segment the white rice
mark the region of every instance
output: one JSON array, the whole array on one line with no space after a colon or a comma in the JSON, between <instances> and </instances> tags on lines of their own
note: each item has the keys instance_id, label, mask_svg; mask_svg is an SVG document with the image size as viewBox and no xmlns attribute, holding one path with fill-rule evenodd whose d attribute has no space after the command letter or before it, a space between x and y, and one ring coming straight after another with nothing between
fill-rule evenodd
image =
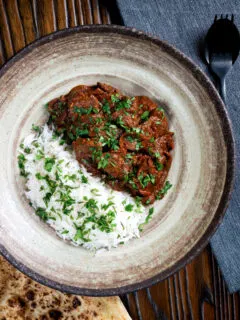
<instances>
[{"instance_id":1,"label":"white rice","mask_svg":"<svg viewBox=\"0 0 240 320\"><path fill-rule=\"evenodd\" d=\"M70 240L74 245L82 245L84 248L92 250L115 247L128 241L132 238L140 236L139 230L139 226L144 223L148 213L143 205L135 201L134 198L123 192L114 191L98 178L93 176L82 166L77 161L74 153L60 138L55 136L53 131L46 125L42 129L41 134L33 133L26 137L21 145L19 153L23 163L26 176L25 182L26 188L25 194L38 215L44 217L46 222L54 229L60 237L66 240ZM86 223L86 218L92 219ZM108 217L108 221L104 218Z\"/></svg>"}]
</instances>

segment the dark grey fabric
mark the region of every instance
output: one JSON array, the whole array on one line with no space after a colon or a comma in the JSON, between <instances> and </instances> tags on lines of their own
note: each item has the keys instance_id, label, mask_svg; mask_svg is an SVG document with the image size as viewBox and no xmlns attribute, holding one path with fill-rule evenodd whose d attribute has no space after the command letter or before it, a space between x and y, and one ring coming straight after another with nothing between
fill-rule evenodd
<instances>
[{"instance_id":1,"label":"dark grey fabric","mask_svg":"<svg viewBox=\"0 0 240 320\"><path fill-rule=\"evenodd\" d=\"M203 40L209 27L213 22L215 14L235 14L235 22L240 28L240 0L234 0L225 1L221 0L174 0L118 0L118 5L125 25L137 28L157 36L175 46L191 58L208 74L207 68L202 59L201 52ZM211 245L217 259L230 291L232 292L240 290L240 57L228 75L227 82L227 106L232 122L235 135L237 154L236 162L237 166L235 184L233 195L226 215L220 227L211 240Z\"/></svg>"}]
</instances>

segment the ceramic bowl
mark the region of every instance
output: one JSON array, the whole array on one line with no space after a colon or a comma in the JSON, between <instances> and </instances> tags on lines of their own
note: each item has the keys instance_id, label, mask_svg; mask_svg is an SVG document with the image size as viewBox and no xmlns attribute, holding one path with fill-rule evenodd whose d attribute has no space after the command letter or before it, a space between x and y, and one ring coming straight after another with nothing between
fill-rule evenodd
<instances>
[{"instance_id":1,"label":"ceramic bowl","mask_svg":"<svg viewBox=\"0 0 240 320\"><path fill-rule=\"evenodd\" d=\"M24 49L7 63L0 71L0 167L0 248L2 253L12 264L31 277L44 284L66 292L85 295L113 295L131 291L151 285L175 272L202 250L219 224L227 205L232 186L234 163L234 147L230 124L224 105L212 84L198 67L179 51L166 43L133 29L115 26L86 26L61 31L40 39ZM63 241L57 237L52 229L38 219L25 199L17 165L17 148L22 138L28 134L33 123L42 125L46 120L48 115L43 105L53 98L66 93L73 87L79 84L96 84L97 81L105 82L118 88L128 95L147 95L164 107L172 130L175 134L175 147L172 166L168 178L174 186L165 198L157 203L154 216L143 232L141 238L132 240L125 245L97 255Z\"/></svg>"}]
</instances>

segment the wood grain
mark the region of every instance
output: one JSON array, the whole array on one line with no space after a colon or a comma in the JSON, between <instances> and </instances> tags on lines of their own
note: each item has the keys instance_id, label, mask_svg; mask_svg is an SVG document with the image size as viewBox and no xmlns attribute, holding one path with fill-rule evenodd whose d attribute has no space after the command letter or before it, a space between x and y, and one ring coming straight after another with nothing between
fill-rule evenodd
<instances>
[{"instance_id":1,"label":"wood grain","mask_svg":"<svg viewBox=\"0 0 240 320\"><path fill-rule=\"evenodd\" d=\"M231 295L228 291L214 257L209 246L189 264L171 277L166 280L147 289L134 293L129 294L121 297L133 319L140 320L169 319L224 320L235 320L240 319L240 298L238 293ZM122 21L116 6L116 1L96 0L0 0L0 63L1 65L22 48L36 39L54 31L83 24L117 23L121 23Z\"/></svg>"}]
</instances>

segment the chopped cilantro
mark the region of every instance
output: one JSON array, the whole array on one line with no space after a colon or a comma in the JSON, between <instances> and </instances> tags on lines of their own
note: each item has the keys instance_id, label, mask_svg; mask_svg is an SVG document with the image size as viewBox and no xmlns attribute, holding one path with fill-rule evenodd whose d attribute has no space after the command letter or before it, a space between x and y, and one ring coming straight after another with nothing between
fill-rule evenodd
<instances>
[{"instance_id":1,"label":"chopped cilantro","mask_svg":"<svg viewBox=\"0 0 240 320\"><path fill-rule=\"evenodd\" d=\"M116 134L111 135L111 133L107 132L108 137L100 136L99 141L102 145L103 146L108 146L110 149L117 150L119 149L119 143L116 137Z\"/></svg>"},{"instance_id":2,"label":"chopped cilantro","mask_svg":"<svg viewBox=\"0 0 240 320\"><path fill-rule=\"evenodd\" d=\"M76 130L76 137L78 138L79 137L88 135L89 133L88 129L81 129L77 127Z\"/></svg>"},{"instance_id":3,"label":"chopped cilantro","mask_svg":"<svg viewBox=\"0 0 240 320\"><path fill-rule=\"evenodd\" d=\"M157 107L157 110L162 112L162 118L163 120L165 116L165 112L163 108L159 107Z\"/></svg>"},{"instance_id":4,"label":"chopped cilantro","mask_svg":"<svg viewBox=\"0 0 240 320\"><path fill-rule=\"evenodd\" d=\"M97 218L96 222L100 231L108 233L112 232L116 226L117 225L113 223L114 220L116 215L114 211L110 211L106 213L108 214L102 215L98 218Z\"/></svg>"},{"instance_id":5,"label":"chopped cilantro","mask_svg":"<svg viewBox=\"0 0 240 320\"><path fill-rule=\"evenodd\" d=\"M119 94L118 93L114 95L111 95L111 101L114 103L116 103L120 101Z\"/></svg>"},{"instance_id":6,"label":"chopped cilantro","mask_svg":"<svg viewBox=\"0 0 240 320\"><path fill-rule=\"evenodd\" d=\"M163 164L158 162L157 160L155 163L155 165L157 170L160 171L163 169Z\"/></svg>"},{"instance_id":7,"label":"chopped cilantro","mask_svg":"<svg viewBox=\"0 0 240 320\"><path fill-rule=\"evenodd\" d=\"M149 117L150 112L148 111L144 111L141 116L142 121L143 120L147 120Z\"/></svg>"},{"instance_id":8,"label":"chopped cilantro","mask_svg":"<svg viewBox=\"0 0 240 320\"><path fill-rule=\"evenodd\" d=\"M167 180L164 186L157 194L156 199L160 199L161 197L162 196L166 194L168 190L172 187L172 184L168 181Z\"/></svg>"},{"instance_id":9,"label":"chopped cilantro","mask_svg":"<svg viewBox=\"0 0 240 320\"><path fill-rule=\"evenodd\" d=\"M143 131L141 128L137 127L138 128L133 128L131 129L133 133L139 134L144 132Z\"/></svg>"},{"instance_id":10,"label":"chopped cilantro","mask_svg":"<svg viewBox=\"0 0 240 320\"><path fill-rule=\"evenodd\" d=\"M133 209L134 205L133 204L129 204L125 206L125 210L129 212L131 212Z\"/></svg>"},{"instance_id":11,"label":"chopped cilantro","mask_svg":"<svg viewBox=\"0 0 240 320\"><path fill-rule=\"evenodd\" d=\"M74 106L74 112L80 115L89 115L92 111L96 112L92 109L94 108L91 106L89 108L85 108L76 106Z\"/></svg>"},{"instance_id":12,"label":"chopped cilantro","mask_svg":"<svg viewBox=\"0 0 240 320\"><path fill-rule=\"evenodd\" d=\"M135 203L137 207L139 207L141 203L142 198L138 196L136 196L134 200L135 200Z\"/></svg>"},{"instance_id":13,"label":"chopped cilantro","mask_svg":"<svg viewBox=\"0 0 240 320\"><path fill-rule=\"evenodd\" d=\"M145 226L152 218L154 212L154 208L153 207L149 209L149 212L145 220L142 224L139 225L139 230L142 231L143 231L144 224Z\"/></svg>"},{"instance_id":14,"label":"chopped cilantro","mask_svg":"<svg viewBox=\"0 0 240 320\"><path fill-rule=\"evenodd\" d=\"M102 109L104 113L111 114L110 107L109 103L105 100L102 106Z\"/></svg>"},{"instance_id":15,"label":"chopped cilantro","mask_svg":"<svg viewBox=\"0 0 240 320\"><path fill-rule=\"evenodd\" d=\"M44 168L47 172L51 172L52 169L55 163L55 158L46 158L44 164Z\"/></svg>"},{"instance_id":16,"label":"chopped cilantro","mask_svg":"<svg viewBox=\"0 0 240 320\"><path fill-rule=\"evenodd\" d=\"M116 110L118 111L122 109L130 109L131 107L132 102L131 99L126 99L124 100L120 100L120 101L116 103Z\"/></svg>"},{"instance_id":17,"label":"chopped cilantro","mask_svg":"<svg viewBox=\"0 0 240 320\"><path fill-rule=\"evenodd\" d=\"M91 198L85 203L85 206L88 210L90 213L95 213L95 210L98 210L97 201L95 199Z\"/></svg>"},{"instance_id":18,"label":"chopped cilantro","mask_svg":"<svg viewBox=\"0 0 240 320\"><path fill-rule=\"evenodd\" d=\"M41 128L39 126L32 124L32 130L39 133L41 132Z\"/></svg>"},{"instance_id":19,"label":"chopped cilantro","mask_svg":"<svg viewBox=\"0 0 240 320\"><path fill-rule=\"evenodd\" d=\"M43 176L42 176L38 171L35 175L35 177L39 180L41 180L45 177Z\"/></svg>"},{"instance_id":20,"label":"chopped cilantro","mask_svg":"<svg viewBox=\"0 0 240 320\"><path fill-rule=\"evenodd\" d=\"M44 195L43 200L46 206L47 207L52 195L52 193L48 192L47 192L45 196Z\"/></svg>"},{"instance_id":21,"label":"chopped cilantro","mask_svg":"<svg viewBox=\"0 0 240 320\"><path fill-rule=\"evenodd\" d=\"M134 181L130 180L128 182L131 186L132 188L136 190L137 188L138 190L137 186Z\"/></svg>"},{"instance_id":22,"label":"chopped cilantro","mask_svg":"<svg viewBox=\"0 0 240 320\"><path fill-rule=\"evenodd\" d=\"M98 169L104 168L108 165L109 161L108 159L110 158L110 154L108 153L105 154L105 155L101 157L98 163Z\"/></svg>"},{"instance_id":23,"label":"chopped cilantro","mask_svg":"<svg viewBox=\"0 0 240 320\"><path fill-rule=\"evenodd\" d=\"M49 218L49 217L46 211L45 210L45 209L39 207L39 208L36 209L36 213L42 220L46 222Z\"/></svg>"},{"instance_id":24,"label":"chopped cilantro","mask_svg":"<svg viewBox=\"0 0 240 320\"><path fill-rule=\"evenodd\" d=\"M99 191L97 188L94 188L90 190L92 194L96 196L100 196Z\"/></svg>"},{"instance_id":25,"label":"chopped cilantro","mask_svg":"<svg viewBox=\"0 0 240 320\"><path fill-rule=\"evenodd\" d=\"M140 183L143 188L146 188L149 183L152 182L150 183L155 184L155 176L151 174L147 174L144 176L142 172L138 175L138 179Z\"/></svg>"},{"instance_id":26,"label":"chopped cilantro","mask_svg":"<svg viewBox=\"0 0 240 320\"><path fill-rule=\"evenodd\" d=\"M124 121L122 120L122 116L118 116L120 117L117 117L116 123L123 128L126 128Z\"/></svg>"},{"instance_id":27,"label":"chopped cilantro","mask_svg":"<svg viewBox=\"0 0 240 320\"><path fill-rule=\"evenodd\" d=\"M142 147L142 145L140 141L137 141L136 146L137 147L135 147L137 151L141 149Z\"/></svg>"},{"instance_id":28,"label":"chopped cilantro","mask_svg":"<svg viewBox=\"0 0 240 320\"><path fill-rule=\"evenodd\" d=\"M70 132L67 132L68 136L71 140L75 140L75 136L71 133L73 132L68 131Z\"/></svg>"},{"instance_id":29,"label":"chopped cilantro","mask_svg":"<svg viewBox=\"0 0 240 320\"><path fill-rule=\"evenodd\" d=\"M82 183L87 184L88 182L88 178L83 175L81 177L81 181Z\"/></svg>"},{"instance_id":30,"label":"chopped cilantro","mask_svg":"<svg viewBox=\"0 0 240 320\"><path fill-rule=\"evenodd\" d=\"M114 202L110 201L106 204L101 205L101 209L105 210L106 211L110 206L114 205Z\"/></svg>"},{"instance_id":31,"label":"chopped cilantro","mask_svg":"<svg viewBox=\"0 0 240 320\"><path fill-rule=\"evenodd\" d=\"M22 153L18 155L18 164L20 171L20 175L24 177L27 177L28 175L28 174L25 169L26 157L25 159L24 153L23 155Z\"/></svg>"},{"instance_id":32,"label":"chopped cilantro","mask_svg":"<svg viewBox=\"0 0 240 320\"><path fill-rule=\"evenodd\" d=\"M104 120L100 117L99 117L95 119L95 123L98 124L102 123L103 121Z\"/></svg>"},{"instance_id":33,"label":"chopped cilantro","mask_svg":"<svg viewBox=\"0 0 240 320\"><path fill-rule=\"evenodd\" d=\"M86 237L88 235L89 231L90 230L85 230L84 226L80 226L78 227L76 226L77 231L76 232L75 237L74 235L74 240L76 241L80 239L81 240L84 242L89 242L90 240L90 239Z\"/></svg>"},{"instance_id":34,"label":"chopped cilantro","mask_svg":"<svg viewBox=\"0 0 240 320\"><path fill-rule=\"evenodd\" d=\"M31 153L31 149L28 147L27 146L24 150L24 151L26 154L30 154Z\"/></svg>"},{"instance_id":35,"label":"chopped cilantro","mask_svg":"<svg viewBox=\"0 0 240 320\"><path fill-rule=\"evenodd\" d=\"M37 154L36 155L36 160L40 160L44 158L44 154L42 150L38 150Z\"/></svg>"},{"instance_id":36,"label":"chopped cilantro","mask_svg":"<svg viewBox=\"0 0 240 320\"><path fill-rule=\"evenodd\" d=\"M133 157L133 155L129 153L127 153L125 157L125 159L132 159Z\"/></svg>"},{"instance_id":37,"label":"chopped cilantro","mask_svg":"<svg viewBox=\"0 0 240 320\"><path fill-rule=\"evenodd\" d=\"M127 136L126 139L127 140L130 142L135 142L136 140L137 139L131 136Z\"/></svg>"}]
</instances>

